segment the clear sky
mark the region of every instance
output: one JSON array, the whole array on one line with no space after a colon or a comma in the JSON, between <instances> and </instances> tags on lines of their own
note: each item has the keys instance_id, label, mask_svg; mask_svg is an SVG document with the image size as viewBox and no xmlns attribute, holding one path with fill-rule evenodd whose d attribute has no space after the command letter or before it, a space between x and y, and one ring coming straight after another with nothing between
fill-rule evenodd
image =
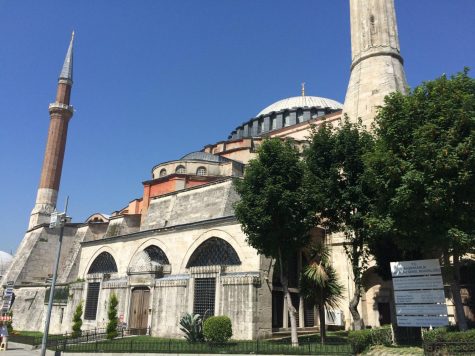
<instances>
[{"instance_id":1,"label":"clear sky","mask_svg":"<svg viewBox=\"0 0 475 356\"><path fill-rule=\"evenodd\" d=\"M347 0L224 0L74 1L70 0L42 1L0 1L0 210L0 250L15 251L25 232L36 195L49 123L48 104L54 101L57 80L72 30L76 31L72 104L77 109L70 123L58 207L63 208L66 194L70 196L69 213L77 223L96 212L110 213L125 207L129 201L142 195L142 182L151 177L151 167L163 161L177 159L189 152L202 149L204 145L222 140L239 124L257 114L261 109L282 98L299 95L301 82L306 81L307 94L330 98L343 102L349 76L350 54L349 9ZM475 0L395 0L401 46L408 82L412 87L445 73L450 74L475 65Z\"/></svg>"}]
</instances>

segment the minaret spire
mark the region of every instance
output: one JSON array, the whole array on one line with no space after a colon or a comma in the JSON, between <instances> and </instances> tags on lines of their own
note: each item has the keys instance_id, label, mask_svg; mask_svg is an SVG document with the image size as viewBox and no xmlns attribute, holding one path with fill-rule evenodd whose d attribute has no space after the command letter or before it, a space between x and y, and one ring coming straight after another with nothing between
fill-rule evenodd
<instances>
[{"instance_id":1,"label":"minaret spire","mask_svg":"<svg viewBox=\"0 0 475 356\"><path fill-rule=\"evenodd\" d=\"M59 77L59 79L60 79L68 81L73 82L73 45L75 32L73 30L72 32L70 43L66 54L65 60Z\"/></svg>"},{"instance_id":2,"label":"minaret spire","mask_svg":"<svg viewBox=\"0 0 475 356\"><path fill-rule=\"evenodd\" d=\"M68 125L74 111L70 103L70 98L73 81L73 52L74 32L73 32L62 69L58 81L56 98L55 102L49 105L50 120L48 136L39 186L35 206L30 217L29 230L43 223L49 222L51 212L55 210L59 189L67 136Z\"/></svg>"},{"instance_id":3,"label":"minaret spire","mask_svg":"<svg viewBox=\"0 0 475 356\"><path fill-rule=\"evenodd\" d=\"M377 107L384 104L384 97L390 93L396 91L405 92L407 84L403 67L403 59L400 53L395 11L394 0L350 0L351 43L352 55L351 75L346 95L343 112L348 115L351 121L361 118L368 130L377 112Z\"/></svg>"}]
</instances>

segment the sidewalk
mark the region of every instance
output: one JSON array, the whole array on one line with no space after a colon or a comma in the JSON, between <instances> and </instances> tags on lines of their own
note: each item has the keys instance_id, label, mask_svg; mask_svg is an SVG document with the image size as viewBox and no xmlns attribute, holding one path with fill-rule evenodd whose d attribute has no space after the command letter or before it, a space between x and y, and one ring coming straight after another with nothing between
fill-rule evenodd
<instances>
[{"instance_id":1,"label":"sidewalk","mask_svg":"<svg viewBox=\"0 0 475 356\"><path fill-rule=\"evenodd\" d=\"M3 355L8 356L21 356L40 355L41 351L41 349L32 349L32 345L21 344L12 342L8 342L8 348L6 352L2 351L0 351L0 355L3 356ZM46 355L50 356L54 356L54 352L49 350L47 350Z\"/></svg>"}]
</instances>

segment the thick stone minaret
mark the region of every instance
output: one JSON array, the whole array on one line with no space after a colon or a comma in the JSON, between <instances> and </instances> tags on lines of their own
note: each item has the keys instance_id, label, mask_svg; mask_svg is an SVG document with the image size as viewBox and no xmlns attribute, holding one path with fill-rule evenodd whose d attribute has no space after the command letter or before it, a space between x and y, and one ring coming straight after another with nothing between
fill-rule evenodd
<instances>
[{"instance_id":1,"label":"thick stone minaret","mask_svg":"<svg viewBox=\"0 0 475 356\"><path fill-rule=\"evenodd\" d=\"M350 0L351 41L352 53L351 75L345 99L343 112L347 114L352 122L360 118L369 130L377 111L377 106L383 105L385 95L395 91L405 92L407 86L399 44L394 4L394 0Z\"/></svg>"},{"instance_id":2,"label":"thick stone minaret","mask_svg":"<svg viewBox=\"0 0 475 356\"><path fill-rule=\"evenodd\" d=\"M73 32L66 56L58 81L56 98L55 102L49 105L50 121L48 136L41 175L35 206L31 214L29 225L29 230L40 224L49 222L51 212L53 212L56 206L62 170L69 121L73 114L73 108L70 104L70 98L73 81L73 50L74 32Z\"/></svg>"}]
</instances>

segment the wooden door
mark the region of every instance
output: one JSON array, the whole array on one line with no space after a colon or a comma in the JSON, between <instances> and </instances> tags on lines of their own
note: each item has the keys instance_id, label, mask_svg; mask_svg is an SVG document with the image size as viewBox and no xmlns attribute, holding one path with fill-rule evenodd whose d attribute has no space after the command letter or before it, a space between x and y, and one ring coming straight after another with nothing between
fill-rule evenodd
<instances>
[{"instance_id":1,"label":"wooden door","mask_svg":"<svg viewBox=\"0 0 475 356\"><path fill-rule=\"evenodd\" d=\"M146 288L134 288L132 292L130 308L129 327L134 334L143 335L147 334L148 318L148 314L150 294L150 289Z\"/></svg>"}]
</instances>

